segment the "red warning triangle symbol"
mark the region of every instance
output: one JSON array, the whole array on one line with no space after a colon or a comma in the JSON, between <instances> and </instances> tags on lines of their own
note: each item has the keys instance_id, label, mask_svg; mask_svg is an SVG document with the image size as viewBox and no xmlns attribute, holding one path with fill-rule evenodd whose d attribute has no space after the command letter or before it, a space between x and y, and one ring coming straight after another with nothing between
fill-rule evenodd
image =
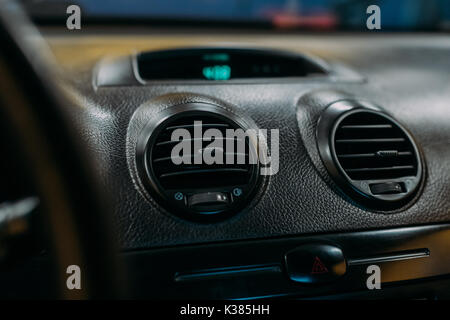
<instances>
[{"instance_id":1,"label":"red warning triangle symbol","mask_svg":"<svg viewBox=\"0 0 450 320\"><path fill-rule=\"evenodd\" d=\"M321 274L328 273L328 269L326 267L318 257L316 256L314 259L313 265L312 267L311 274Z\"/></svg>"}]
</instances>

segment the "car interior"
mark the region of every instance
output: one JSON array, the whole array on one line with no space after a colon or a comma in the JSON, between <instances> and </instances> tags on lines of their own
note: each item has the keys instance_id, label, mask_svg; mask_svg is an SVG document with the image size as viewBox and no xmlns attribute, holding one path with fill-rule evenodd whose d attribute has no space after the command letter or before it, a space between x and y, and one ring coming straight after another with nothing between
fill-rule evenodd
<instances>
[{"instance_id":1,"label":"car interior","mask_svg":"<svg viewBox=\"0 0 450 320\"><path fill-rule=\"evenodd\" d=\"M0 0L0 299L78 299L225 300L239 301L376 299L439 300L450 298L450 5L449 1L339 0L169 0L163 1L83 0Z\"/></svg>"}]
</instances>

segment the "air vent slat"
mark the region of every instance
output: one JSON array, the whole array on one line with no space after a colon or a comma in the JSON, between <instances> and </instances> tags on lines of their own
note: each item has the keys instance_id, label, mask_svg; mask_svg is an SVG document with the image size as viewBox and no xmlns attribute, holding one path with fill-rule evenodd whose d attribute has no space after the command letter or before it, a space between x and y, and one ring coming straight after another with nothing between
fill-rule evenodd
<instances>
[{"instance_id":1,"label":"air vent slat","mask_svg":"<svg viewBox=\"0 0 450 320\"><path fill-rule=\"evenodd\" d=\"M408 166L402 166L384 167L364 168L360 168L346 169L347 172L368 172L385 171L404 170L410 169L414 169L414 166L412 165Z\"/></svg>"},{"instance_id":2,"label":"air vent slat","mask_svg":"<svg viewBox=\"0 0 450 320\"><path fill-rule=\"evenodd\" d=\"M238 157L240 156L246 158L248 157L248 153L236 153L226 152L224 153L225 157L229 156L229 157L233 156L234 157ZM168 157L155 158L154 157L153 162L172 162L172 157L168 156ZM191 158L191 163L194 163L194 155L191 154L186 156Z\"/></svg>"},{"instance_id":3,"label":"air vent slat","mask_svg":"<svg viewBox=\"0 0 450 320\"><path fill-rule=\"evenodd\" d=\"M344 125L340 128L344 130L353 129L391 129L392 127L392 125L388 124L380 124L376 125Z\"/></svg>"},{"instance_id":4,"label":"air vent slat","mask_svg":"<svg viewBox=\"0 0 450 320\"><path fill-rule=\"evenodd\" d=\"M189 175L193 175L202 173L224 173L222 172L229 173L236 173L234 172L243 173L248 173L248 169L230 168L222 168L218 169L200 169L196 170L182 171L174 172L163 174L159 178L164 178L176 176Z\"/></svg>"},{"instance_id":5,"label":"air vent slat","mask_svg":"<svg viewBox=\"0 0 450 320\"><path fill-rule=\"evenodd\" d=\"M206 129L211 128L218 128L216 129L225 128L229 128L229 126L228 124L218 123L202 123L201 126ZM178 129L189 129L194 128L199 126L200 125L190 124L180 124L182 125L170 126L164 129L167 131Z\"/></svg>"},{"instance_id":6,"label":"air vent slat","mask_svg":"<svg viewBox=\"0 0 450 320\"><path fill-rule=\"evenodd\" d=\"M392 142L394 143L399 142L403 142L406 140L403 138L377 138L375 139L338 139L337 138L336 143L388 143Z\"/></svg>"},{"instance_id":7,"label":"air vent slat","mask_svg":"<svg viewBox=\"0 0 450 320\"><path fill-rule=\"evenodd\" d=\"M374 153L364 153L360 154L340 154L339 153L338 158L365 158L374 157L377 155Z\"/></svg>"},{"instance_id":8,"label":"air vent slat","mask_svg":"<svg viewBox=\"0 0 450 320\"><path fill-rule=\"evenodd\" d=\"M389 179L393 179L408 176L414 176L416 171L414 166L398 166L396 167L391 167L369 168L346 169L347 173L352 176L353 179L358 180L370 180Z\"/></svg>"},{"instance_id":9,"label":"air vent slat","mask_svg":"<svg viewBox=\"0 0 450 320\"><path fill-rule=\"evenodd\" d=\"M171 162L164 162L164 164L158 164L158 171L155 172L156 175L160 177L161 175L166 174L182 172L187 171L196 171L205 169L205 165L199 164L184 164L176 165ZM208 166L208 170L212 170L212 171L217 172L216 170L229 169L242 169L248 171L246 164L236 164L232 166L225 168L223 164L212 164ZM204 172L210 172L206 171Z\"/></svg>"},{"instance_id":10,"label":"air vent slat","mask_svg":"<svg viewBox=\"0 0 450 320\"><path fill-rule=\"evenodd\" d=\"M160 141L156 143L156 146L173 145L178 143L181 141L176 141L172 140L171 141L169 136L168 140ZM210 143L216 139L213 139L212 141L203 137L204 138L198 138L184 139L183 141L191 143L194 143L194 141L201 141L206 143ZM237 138L231 138L224 137L220 138L215 138L218 140L223 140L224 145L227 142L225 141L230 141L234 140L235 142L237 141L241 141L241 139Z\"/></svg>"},{"instance_id":11,"label":"air vent slat","mask_svg":"<svg viewBox=\"0 0 450 320\"><path fill-rule=\"evenodd\" d=\"M381 150L375 153L371 153L351 154L338 154L338 158L364 158L383 157L388 157L386 156L380 155L380 152L387 152L383 150ZM395 150L396 154L396 156L403 157L408 156L412 156L412 153L409 151L399 152Z\"/></svg>"}]
</instances>

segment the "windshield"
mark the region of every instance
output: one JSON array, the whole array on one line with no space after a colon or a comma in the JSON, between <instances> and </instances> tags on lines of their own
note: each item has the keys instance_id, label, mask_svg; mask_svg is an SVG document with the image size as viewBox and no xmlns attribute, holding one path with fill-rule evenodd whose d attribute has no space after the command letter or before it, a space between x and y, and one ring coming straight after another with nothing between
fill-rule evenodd
<instances>
[{"instance_id":1,"label":"windshield","mask_svg":"<svg viewBox=\"0 0 450 320\"><path fill-rule=\"evenodd\" d=\"M442 30L450 31L450 0L381 0L377 1L351 0L161 0L157 1L137 0L22 0L32 17L41 22L51 21L66 16L66 7L72 4L77 4L81 9L84 21L97 22L115 22L119 21L149 23L161 22L183 24L183 23L196 24L215 23L221 26L237 24L246 24L250 26L262 26L281 29L336 30L366 30L366 25L368 14L366 10L371 5L377 5L380 9L382 30L419 31Z\"/></svg>"}]
</instances>

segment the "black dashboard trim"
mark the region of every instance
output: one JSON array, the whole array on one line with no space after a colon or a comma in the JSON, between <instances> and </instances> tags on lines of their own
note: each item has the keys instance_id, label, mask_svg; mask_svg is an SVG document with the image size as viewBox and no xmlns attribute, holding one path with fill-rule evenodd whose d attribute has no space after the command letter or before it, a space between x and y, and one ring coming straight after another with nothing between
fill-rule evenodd
<instances>
[{"instance_id":1,"label":"black dashboard trim","mask_svg":"<svg viewBox=\"0 0 450 320\"><path fill-rule=\"evenodd\" d=\"M137 287L138 297L152 298L155 293L158 297L177 298L187 296L197 299L244 299L250 297L271 297L284 296L305 298L353 292L367 292L366 281L368 276L366 269L369 265L376 264L381 268L381 288L403 285L412 281L431 279L450 274L450 257L448 253L448 239L450 239L450 224L443 224L368 231L331 234L321 234L308 236L233 242L135 251L124 253L123 257L129 266L140 266L141 273L135 278L136 284L144 282L153 284L153 289ZM340 278L330 283L315 285L298 284L287 278L283 257L285 253L302 245L316 243L328 243L342 248L347 261L347 272ZM282 272L235 272L256 265L266 267L281 266ZM188 281L178 281L177 275L195 275ZM234 272L209 276L217 270L230 270Z\"/></svg>"}]
</instances>

